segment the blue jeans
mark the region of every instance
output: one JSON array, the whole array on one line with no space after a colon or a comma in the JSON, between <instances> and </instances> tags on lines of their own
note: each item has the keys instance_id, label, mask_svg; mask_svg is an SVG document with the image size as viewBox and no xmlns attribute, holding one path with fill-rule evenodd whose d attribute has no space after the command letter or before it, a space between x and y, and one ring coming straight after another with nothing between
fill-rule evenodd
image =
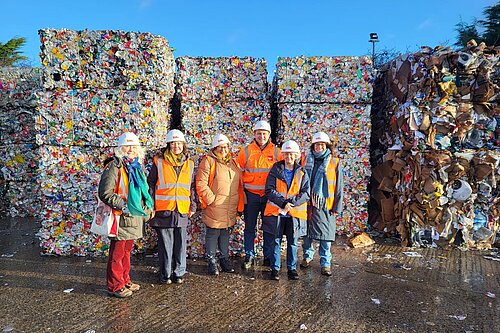
<instances>
[{"instance_id":1,"label":"blue jeans","mask_svg":"<svg viewBox=\"0 0 500 333\"><path fill-rule=\"evenodd\" d=\"M281 221L278 225L278 234L274 237L273 251L273 255L271 258L271 269L279 271L281 266L281 258L280 253L282 236L286 234L287 242L287 253L286 262L288 270L292 270L296 269L297 261L298 237L294 237L294 230L292 218L288 217L280 217Z\"/></svg>"},{"instance_id":2,"label":"blue jeans","mask_svg":"<svg viewBox=\"0 0 500 333\"><path fill-rule=\"evenodd\" d=\"M224 259L229 259L229 240L232 229L228 228L222 229L218 229L206 227L205 245L207 260L214 262L216 259L216 252L218 247L220 253L220 257Z\"/></svg>"},{"instance_id":3,"label":"blue jeans","mask_svg":"<svg viewBox=\"0 0 500 333\"><path fill-rule=\"evenodd\" d=\"M254 246L257 230L257 222L259 211L261 215L261 219L264 215L264 211L267 203L267 199L264 195L263 197L245 190L245 194L247 199L247 203L244 207L244 219L245 223L244 234L244 243L245 255L248 257L255 257L255 250ZM272 245L274 240L274 236L265 232L263 235L263 250L264 258L270 258L272 255Z\"/></svg>"},{"instance_id":4,"label":"blue jeans","mask_svg":"<svg viewBox=\"0 0 500 333\"><path fill-rule=\"evenodd\" d=\"M331 257L332 259L330 248L331 250L331 241L319 240L320 248L319 246L320 266L323 267L330 267L331 263ZM315 250L313 246L313 239L308 237L304 237L302 246L303 250L303 259L309 261L313 260Z\"/></svg>"}]
</instances>

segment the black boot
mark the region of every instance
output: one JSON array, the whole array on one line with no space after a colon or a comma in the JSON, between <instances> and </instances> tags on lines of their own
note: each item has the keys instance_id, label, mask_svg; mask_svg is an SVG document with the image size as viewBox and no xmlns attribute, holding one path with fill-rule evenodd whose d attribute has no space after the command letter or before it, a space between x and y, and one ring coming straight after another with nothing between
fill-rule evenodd
<instances>
[{"instance_id":1,"label":"black boot","mask_svg":"<svg viewBox=\"0 0 500 333\"><path fill-rule=\"evenodd\" d=\"M235 271L232 264L228 258L221 258L220 260L220 264L222 272L230 273L234 273Z\"/></svg>"},{"instance_id":2,"label":"black boot","mask_svg":"<svg viewBox=\"0 0 500 333\"><path fill-rule=\"evenodd\" d=\"M299 278L298 272L294 269L292 270L288 270L288 279L291 280L298 280Z\"/></svg>"}]
</instances>

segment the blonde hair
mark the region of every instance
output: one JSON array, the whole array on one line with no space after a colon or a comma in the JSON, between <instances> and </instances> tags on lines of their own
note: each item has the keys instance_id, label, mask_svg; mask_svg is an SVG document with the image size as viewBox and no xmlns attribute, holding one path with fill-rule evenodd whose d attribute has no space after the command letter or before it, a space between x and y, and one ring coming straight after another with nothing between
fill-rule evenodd
<instances>
[{"instance_id":1,"label":"blonde hair","mask_svg":"<svg viewBox=\"0 0 500 333\"><path fill-rule=\"evenodd\" d=\"M145 148L141 146L134 146L137 154L138 161L142 164L144 164L145 154ZM114 154L116 157L123 158L125 155L122 149L122 148L126 146L119 146L114 149Z\"/></svg>"}]
</instances>

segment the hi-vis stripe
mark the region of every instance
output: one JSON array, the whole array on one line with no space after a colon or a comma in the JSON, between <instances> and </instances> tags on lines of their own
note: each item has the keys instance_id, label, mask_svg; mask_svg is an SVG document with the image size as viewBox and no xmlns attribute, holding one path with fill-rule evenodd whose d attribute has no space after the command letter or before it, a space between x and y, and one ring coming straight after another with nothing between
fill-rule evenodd
<instances>
[{"instance_id":1,"label":"hi-vis stripe","mask_svg":"<svg viewBox=\"0 0 500 333\"><path fill-rule=\"evenodd\" d=\"M256 185L246 184L245 182L244 187L246 189L263 190L265 189L265 185Z\"/></svg>"},{"instance_id":2,"label":"hi-vis stripe","mask_svg":"<svg viewBox=\"0 0 500 333\"><path fill-rule=\"evenodd\" d=\"M250 173L269 173L270 169L271 168L253 168L247 167L242 169L242 171ZM262 190L262 192L265 188L265 185L254 185L246 183L244 183L244 188L250 190ZM244 149L246 158L245 165L248 166L249 153L248 144ZM278 149L276 146L274 149L274 161L278 161Z\"/></svg>"},{"instance_id":3,"label":"hi-vis stripe","mask_svg":"<svg viewBox=\"0 0 500 333\"><path fill-rule=\"evenodd\" d=\"M190 185L182 184L170 183L166 183L165 179L164 178L163 167L163 163L161 163L161 159L159 159L159 162L157 167L158 169L159 185L156 187L159 189L163 189L179 187L187 189L190 189ZM192 167L191 169L191 173L192 173ZM190 174L190 179L192 175Z\"/></svg>"},{"instance_id":4,"label":"hi-vis stripe","mask_svg":"<svg viewBox=\"0 0 500 333\"><path fill-rule=\"evenodd\" d=\"M156 195L155 195L155 199L158 200L171 200L173 201L177 199L185 200L189 200L191 198L188 196L184 196L178 195L177 197L175 196Z\"/></svg>"},{"instance_id":5,"label":"hi-vis stripe","mask_svg":"<svg viewBox=\"0 0 500 333\"><path fill-rule=\"evenodd\" d=\"M270 172L270 168L246 168L242 170L250 173Z\"/></svg>"},{"instance_id":6,"label":"hi-vis stripe","mask_svg":"<svg viewBox=\"0 0 500 333\"><path fill-rule=\"evenodd\" d=\"M165 184L164 185L163 180L160 180L161 184L157 186L157 189L161 189L176 188L176 187L180 188L184 188L189 190L190 189L190 185L183 184L179 184L173 183ZM162 176L159 178L163 178L163 174Z\"/></svg>"}]
</instances>

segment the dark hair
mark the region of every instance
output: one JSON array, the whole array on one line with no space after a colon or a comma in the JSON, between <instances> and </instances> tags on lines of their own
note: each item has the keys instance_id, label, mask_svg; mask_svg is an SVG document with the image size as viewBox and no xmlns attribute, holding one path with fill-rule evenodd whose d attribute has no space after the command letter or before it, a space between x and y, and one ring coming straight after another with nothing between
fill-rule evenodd
<instances>
[{"instance_id":1,"label":"dark hair","mask_svg":"<svg viewBox=\"0 0 500 333\"><path fill-rule=\"evenodd\" d=\"M334 152L332 143L325 143L328 150L329 149L332 153ZM317 143L319 142L317 142L312 144L311 143L310 150L313 151L314 151L314 145Z\"/></svg>"}]
</instances>

